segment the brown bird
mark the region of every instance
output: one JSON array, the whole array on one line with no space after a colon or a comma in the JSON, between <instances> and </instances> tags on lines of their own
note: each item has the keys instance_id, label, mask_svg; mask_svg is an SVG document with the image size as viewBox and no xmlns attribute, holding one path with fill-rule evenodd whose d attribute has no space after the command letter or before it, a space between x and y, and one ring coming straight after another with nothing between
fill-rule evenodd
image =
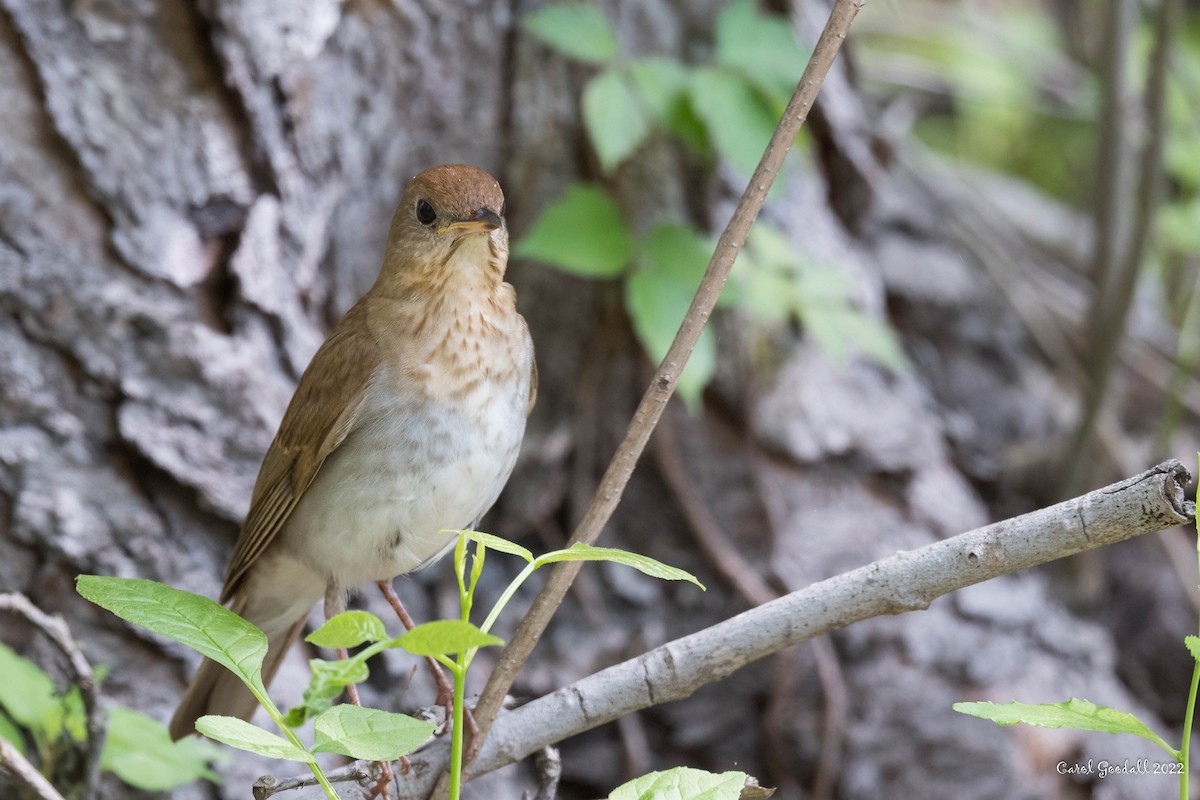
<instances>
[{"instance_id":1,"label":"brown bird","mask_svg":"<svg viewBox=\"0 0 1200 800\"><path fill-rule=\"evenodd\" d=\"M371 581L387 581L429 563L449 549L454 540L438 531L472 526L496 500L514 466L537 385L532 343L526 322L516 309L514 288L504 281L508 251L504 198L497 180L482 170L466 165L442 165L418 174L407 186L394 216L379 278L333 329L304 373L262 465L220 599L267 634L269 647L262 671L268 684L315 603L325 597L327 613L344 607L345 593ZM234 675L207 659L192 681L169 726L175 740L194 731L195 720L206 713L250 718L257 703Z\"/></svg>"}]
</instances>

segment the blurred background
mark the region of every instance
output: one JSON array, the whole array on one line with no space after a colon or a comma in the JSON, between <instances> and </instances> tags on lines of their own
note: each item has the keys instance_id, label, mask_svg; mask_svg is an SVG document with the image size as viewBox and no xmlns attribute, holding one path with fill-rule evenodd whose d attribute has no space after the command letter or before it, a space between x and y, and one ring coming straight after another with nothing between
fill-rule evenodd
<instances>
[{"instance_id":1,"label":"blurred background","mask_svg":"<svg viewBox=\"0 0 1200 800\"><path fill-rule=\"evenodd\" d=\"M198 658L82 602L72 587L77 573L151 578L215 598L260 462L299 376L327 330L375 278L392 210L408 177L435 163L466 161L493 171L506 191L514 254L509 274L537 345L542 387L515 476L482 527L539 551L559 547L579 520L829 13L821 0L620 0L583 6L418 0L0 0L0 585L65 618L92 664L104 665L103 700L165 722ZM864 8L756 228L687 373L602 540L693 571L709 589L655 582L617 566L588 565L512 692L519 703L768 599L885 556L1065 499L1177 456L1190 466L1200 443L1200 6L1185 1L877 2ZM784 798L1136 798L1178 796L1174 776L1063 774L1060 764L1166 758L1137 738L997 726L950 711L956 700L1054 702L1076 696L1136 713L1177 742L1192 665L1181 639L1196 630L1196 561L1191 533L1178 529L958 592L922 612L868 621L749 667L683 701L643 712L562 743L562 798L598 798L632 776L677 765L749 772ZM61 656L19 618L0 614L2 735L18 742L68 796L79 790L78 730L14 711L13 693L30 698L30 663L67 686ZM168 791L188 800L245 797L256 775L301 770L232 753L209 776ZM432 689L396 650L373 668L367 702L400 710L430 704ZM456 613L453 573L446 561L396 583L414 616L424 621ZM143 797L150 767L120 768L114 755L102 796ZM284 704L300 695L310 654L297 647L274 686ZM470 790L480 797L516 797L532 782L520 766ZM489 558L486 592L496 595L519 564ZM497 628L506 636L541 581L534 579ZM358 603L391 618L371 592ZM487 675L483 657L471 677L476 692Z\"/></svg>"}]
</instances>

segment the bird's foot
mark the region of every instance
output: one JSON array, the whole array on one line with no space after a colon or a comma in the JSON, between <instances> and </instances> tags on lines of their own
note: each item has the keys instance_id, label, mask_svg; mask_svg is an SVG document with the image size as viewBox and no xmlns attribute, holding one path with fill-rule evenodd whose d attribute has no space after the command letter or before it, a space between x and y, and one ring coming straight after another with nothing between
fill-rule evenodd
<instances>
[{"instance_id":1,"label":"bird's foot","mask_svg":"<svg viewBox=\"0 0 1200 800\"><path fill-rule=\"evenodd\" d=\"M445 713L445 720L440 729L436 732L436 736L443 736L450 731L454 714L453 703L453 689L446 680L441 670L437 669L434 680L439 684L435 701L437 705L443 708ZM465 741L468 745L478 735L479 729L471 708L466 705L463 716L466 736ZM435 663L431 669L438 667ZM442 680L438 681L439 676Z\"/></svg>"},{"instance_id":2,"label":"bird's foot","mask_svg":"<svg viewBox=\"0 0 1200 800\"><path fill-rule=\"evenodd\" d=\"M374 786L370 791L370 798L378 798L381 800L390 800L390 787L395 777L389 761L379 762L381 769L381 773L380 777ZM407 774L409 769L409 762L403 755L400 759L401 774Z\"/></svg>"}]
</instances>

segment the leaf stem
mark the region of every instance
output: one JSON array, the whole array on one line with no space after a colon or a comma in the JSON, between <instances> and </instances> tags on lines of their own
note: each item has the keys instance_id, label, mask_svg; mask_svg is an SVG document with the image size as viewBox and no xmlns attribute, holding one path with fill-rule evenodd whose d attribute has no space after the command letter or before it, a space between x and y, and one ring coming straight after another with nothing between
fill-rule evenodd
<instances>
[{"instance_id":1,"label":"leaf stem","mask_svg":"<svg viewBox=\"0 0 1200 800\"><path fill-rule=\"evenodd\" d=\"M1200 660L1194 664L1188 699L1188 703L1185 715L1182 743L1178 757L1182 767L1180 775L1180 800L1189 800L1188 785L1189 781L1190 745L1190 738L1193 725L1194 713L1198 687L1200 687Z\"/></svg>"},{"instance_id":2,"label":"leaf stem","mask_svg":"<svg viewBox=\"0 0 1200 800\"><path fill-rule=\"evenodd\" d=\"M470 659L471 651L459 653L457 662L452 670L454 679L453 710L453 718L451 732L451 757L449 777L449 800L459 800L461 777L463 762L463 735L465 692L465 678Z\"/></svg>"},{"instance_id":3,"label":"leaf stem","mask_svg":"<svg viewBox=\"0 0 1200 800\"><path fill-rule=\"evenodd\" d=\"M311 753L310 749L298 738L292 728L285 724L282 714L265 692L265 688L247 683L247 687L259 702L283 734L294 746ZM330 800L340 800L340 797L332 786L319 764L315 760L307 764L318 783L323 789Z\"/></svg>"},{"instance_id":4,"label":"leaf stem","mask_svg":"<svg viewBox=\"0 0 1200 800\"><path fill-rule=\"evenodd\" d=\"M489 633L500 613L519 588L540 565L536 560L527 565L510 583L498 599L480 627L483 632Z\"/></svg>"},{"instance_id":5,"label":"leaf stem","mask_svg":"<svg viewBox=\"0 0 1200 800\"><path fill-rule=\"evenodd\" d=\"M1200 660L1196 660L1194 655L1193 673L1190 685L1186 710L1179 757L1182 768L1180 775L1180 800L1189 800L1190 742L1194 719L1194 715L1198 689L1200 685ZM1200 575L1200 521L1197 521L1197 557L1198 575Z\"/></svg>"}]
</instances>

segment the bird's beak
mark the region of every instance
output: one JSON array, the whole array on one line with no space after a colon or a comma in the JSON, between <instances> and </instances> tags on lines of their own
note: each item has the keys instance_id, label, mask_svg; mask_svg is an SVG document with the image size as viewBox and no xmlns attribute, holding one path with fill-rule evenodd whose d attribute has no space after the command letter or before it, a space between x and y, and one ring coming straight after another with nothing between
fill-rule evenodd
<instances>
[{"instance_id":1,"label":"bird's beak","mask_svg":"<svg viewBox=\"0 0 1200 800\"><path fill-rule=\"evenodd\" d=\"M485 207L481 207L466 220L454 221L438 229L439 234L452 230L468 233L476 232L485 233L500 228L504 222L499 214Z\"/></svg>"}]
</instances>

